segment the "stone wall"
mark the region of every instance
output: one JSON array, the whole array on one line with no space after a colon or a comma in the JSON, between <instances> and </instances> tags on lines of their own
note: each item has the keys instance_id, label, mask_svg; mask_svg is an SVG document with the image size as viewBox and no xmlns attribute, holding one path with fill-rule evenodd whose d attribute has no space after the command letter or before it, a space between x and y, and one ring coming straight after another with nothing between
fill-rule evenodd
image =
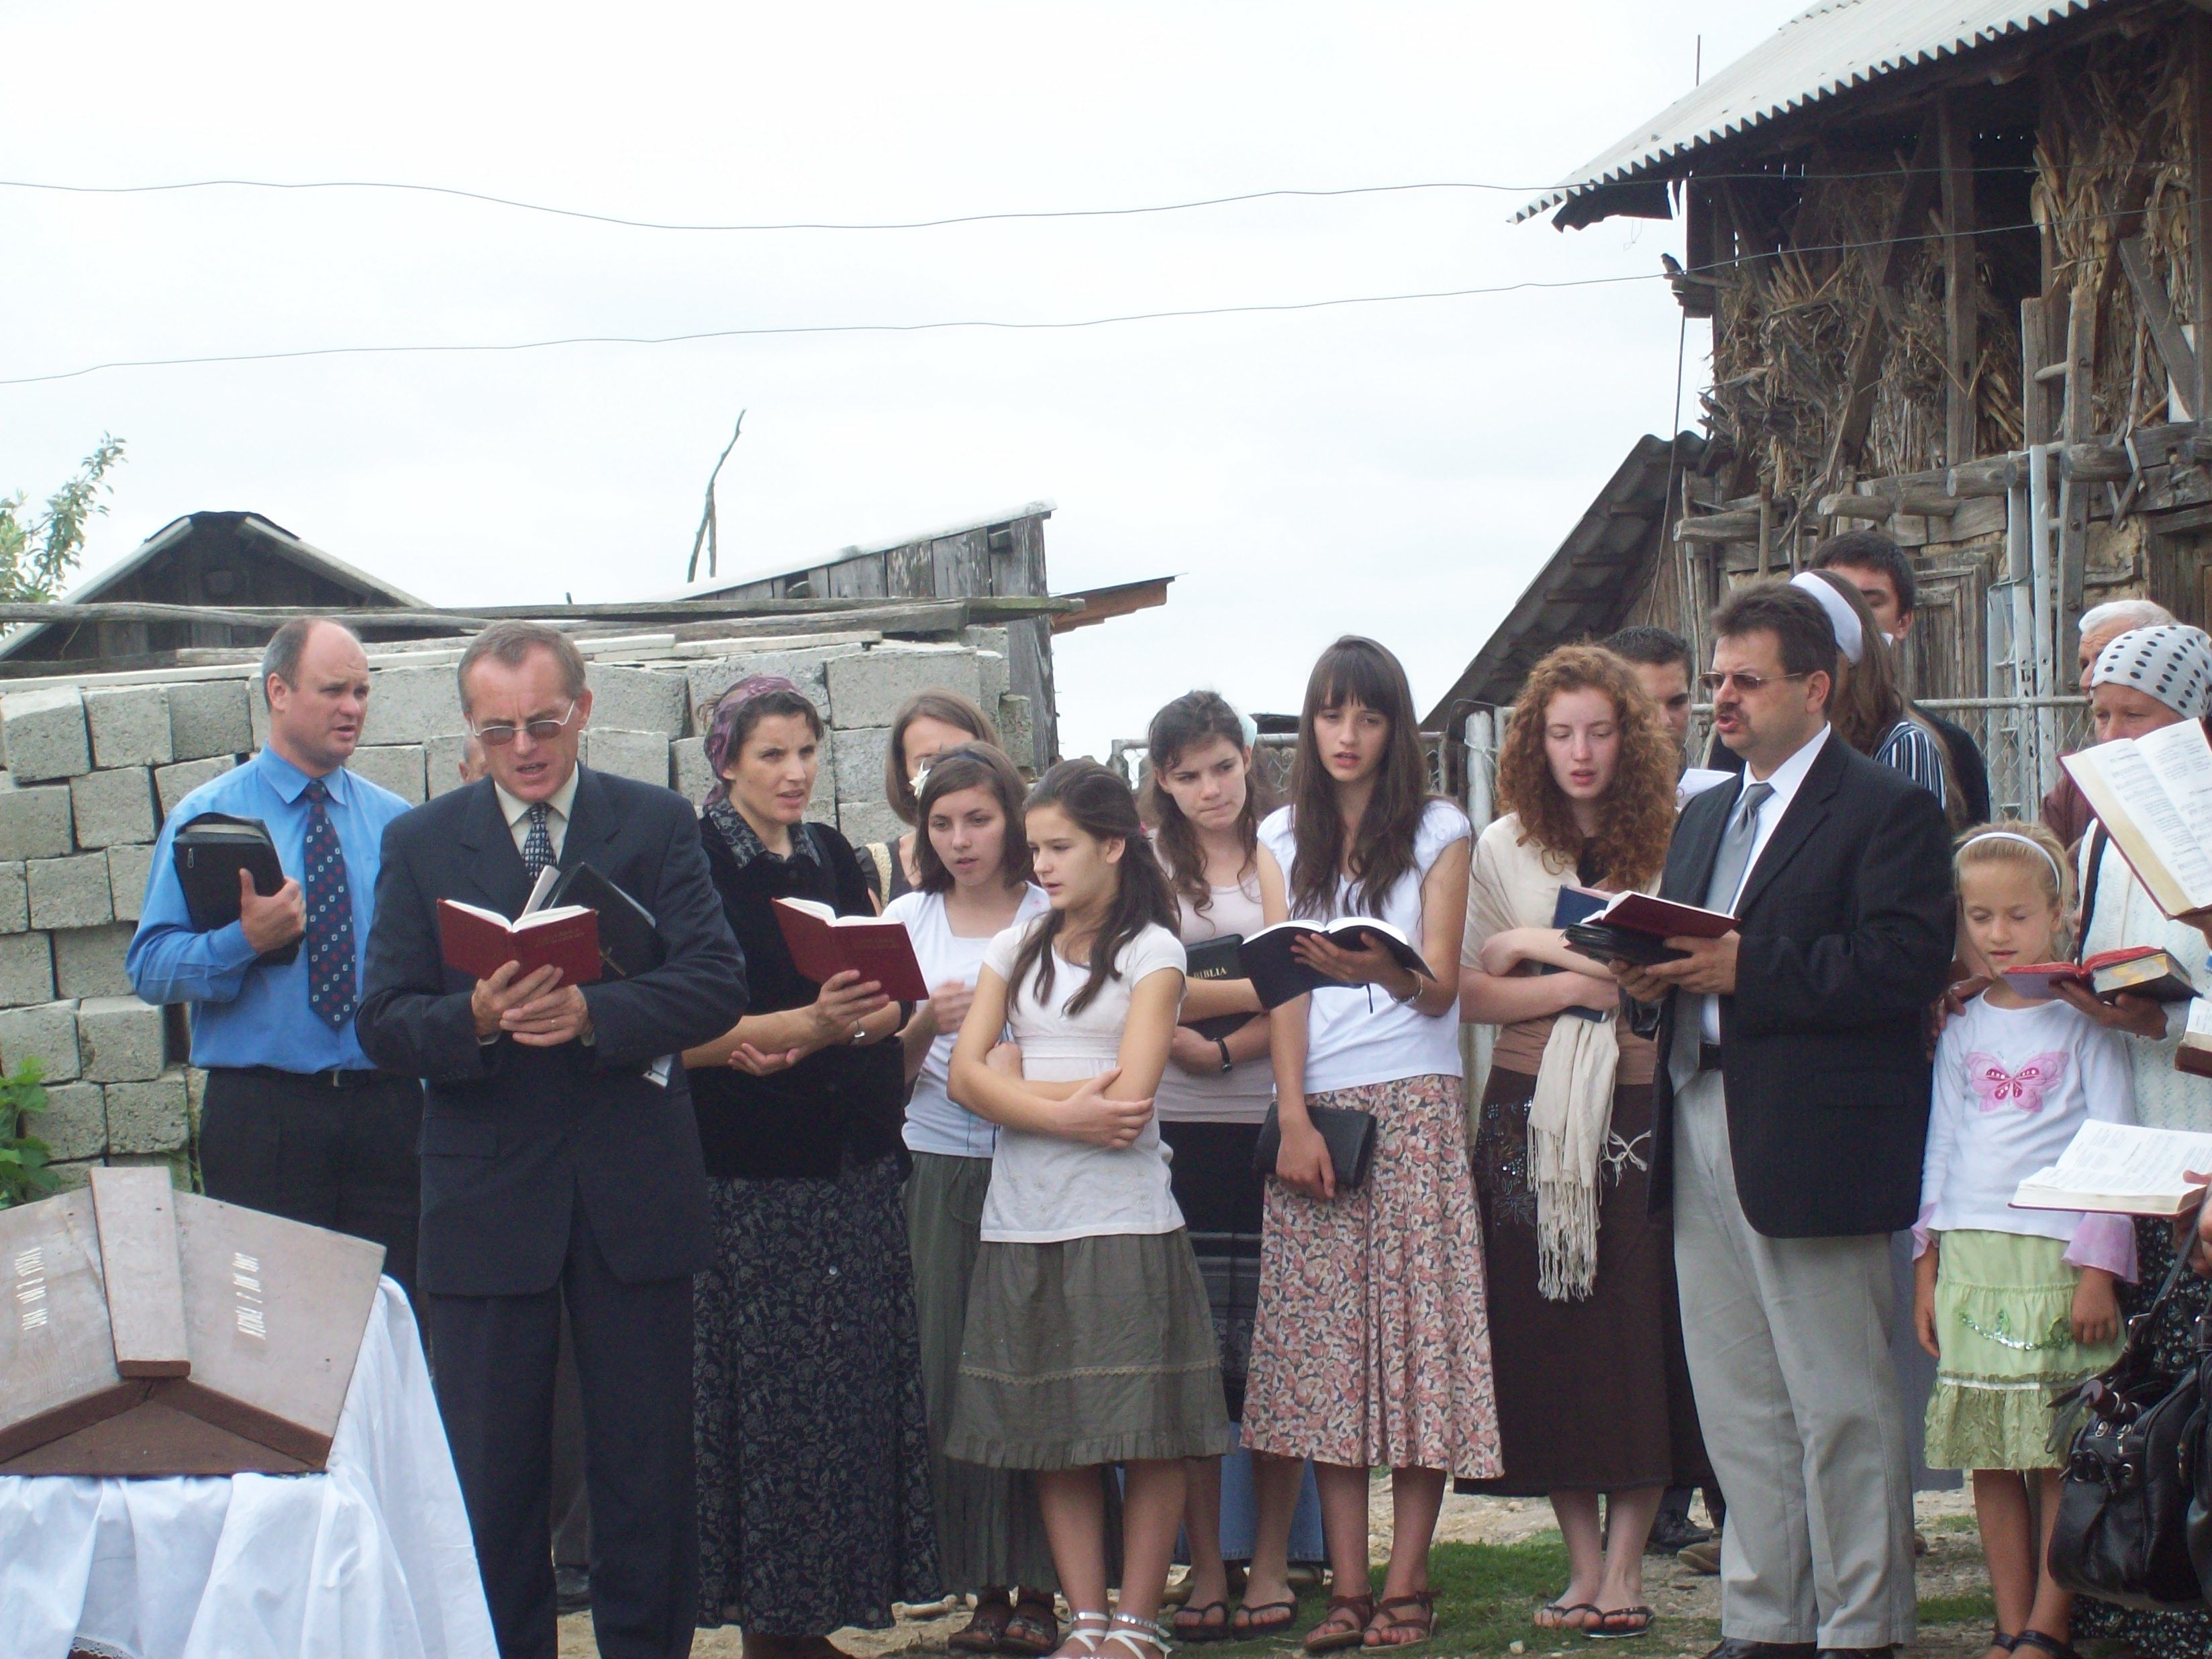
<instances>
[{"instance_id":1,"label":"stone wall","mask_svg":"<svg viewBox=\"0 0 2212 1659\"><path fill-rule=\"evenodd\" d=\"M0 686L0 1068L40 1060L49 1105L31 1124L70 1185L94 1163L183 1162L197 1121L200 1075L185 1066L190 1042L184 1010L151 1007L134 997L124 968L161 822L191 789L246 759L263 737L267 712L249 661ZM975 627L943 641L887 641L874 633L678 641L672 633L582 640L595 702L582 744L585 765L676 788L696 802L711 785L702 740L714 702L736 680L760 672L787 674L813 699L830 728L810 816L836 825L856 844L887 838L902 827L882 802L888 726L900 702L923 689L953 690L994 710L1019 754L1031 726L1026 699L1008 696L1004 629ZM465 731L455 678L458 645L375 647L368 723L351 769L416 804L457 786Z\"/></svg>"}]
</instances>

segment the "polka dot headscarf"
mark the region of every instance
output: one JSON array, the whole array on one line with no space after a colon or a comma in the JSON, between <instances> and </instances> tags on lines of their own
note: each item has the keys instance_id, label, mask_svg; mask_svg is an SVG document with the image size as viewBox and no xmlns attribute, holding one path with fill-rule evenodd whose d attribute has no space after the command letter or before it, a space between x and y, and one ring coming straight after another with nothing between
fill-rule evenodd
<instances>
[{"instance_id":1,"label":"polka dot headscarf","mask_svg":"<svg viewBox=\"0 0 2212 1659\"><path fill-rule=\"evenodd\" d=\"M2132 629L2114 638L2098 656L2091 677L2092 687L2106 684L2125 685L2142 691L2185 717L2202 718L2212 712L2212 639L2196 627L2169 625Z\"/></svg>"}]
</instances>

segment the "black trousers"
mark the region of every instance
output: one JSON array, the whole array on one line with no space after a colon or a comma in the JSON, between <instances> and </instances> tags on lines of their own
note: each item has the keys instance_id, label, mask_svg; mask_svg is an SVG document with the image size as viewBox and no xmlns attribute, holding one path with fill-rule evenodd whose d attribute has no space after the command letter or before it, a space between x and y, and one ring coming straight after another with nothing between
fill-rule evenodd
<instances>
[{"instance_id":1,"label":"black trousers","mask_svg":"<svg viewBox=\"0 0 2212 1659\"><path fill-rule=\"evenodd\" d=\"M307 1075L216 1067L209 1072L200 1127L199 1162L207 1196L371 1240L386 1249L385 1271L413 1297L420 1215L418 1143L423 1111L423 1090L415 1079L376 1075L361 1086L341 1089Z\"/></svg>"},{"instance_id":2,"label":"black trousers","mask_svg":"<svg viewBox=\"0 0 2212 1659\"><path fill-rule=\"evenodd\" d=\"M608 1659L680 1659L690 1653L696 1613L698 1564L693 1453L692 1285L690 1277L631 1285L617 1279L605 1263L579 1197L561 1282L541 1293L487 1297L428 1294L422 1297L435 1364L434 1382L467 1508L501 1659L555 1659L556 1624L549 1520L556 1370L564 1304L572 1330L585 1434L586 1482L590 1503L592 1612L599 1652Z\"/></svg>"}]
</instances>

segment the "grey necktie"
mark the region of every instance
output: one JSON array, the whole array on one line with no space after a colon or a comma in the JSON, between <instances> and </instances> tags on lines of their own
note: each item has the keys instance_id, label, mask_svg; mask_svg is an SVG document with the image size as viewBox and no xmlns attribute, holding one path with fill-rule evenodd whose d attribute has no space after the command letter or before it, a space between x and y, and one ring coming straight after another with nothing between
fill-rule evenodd
<instances>
[{"instance_id":1,"label":"grey necktie","mask_svg":"<svg viewBox=\"0 0 2212 1659\"><path fill-rule=\"evenodd\" d=\"M1730 912L1748 868L1755 843L1760 808L1774 792L1771 783L1746 781L1734 814L1722 840L1705 897L1705 908ZM1700 995L1680 997L1668 1062L1670 1079L1678 1091L1697 1073L1705 998Z\"/></svg>"},{"instance_id":2,"label":"grey necktie","mask_svg":"<svg viewBox=\"0 0 2212 1659\"><path fill-rule=\"evenodd\" d=\"M526 875L534 883L544 869L556 862L556 856L550 841L548 825L548 806L542 802L532 805L529 810L529 828L522 852Z\"/></svg>"}]
</instances>

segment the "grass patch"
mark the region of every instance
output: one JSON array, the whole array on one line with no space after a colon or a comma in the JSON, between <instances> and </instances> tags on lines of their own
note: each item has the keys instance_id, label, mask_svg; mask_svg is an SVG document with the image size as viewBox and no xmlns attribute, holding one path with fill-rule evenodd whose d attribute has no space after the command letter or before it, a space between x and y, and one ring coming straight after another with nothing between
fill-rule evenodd
<instances>
[{"instance_id":1,"label":"grass patch","mask_svg":"<svg viewBox=\"0 0 2212 1659\"><path fill-rule=\"evenodd\" d=\"M1917 1620L1923 1625L1966 1623L1987 1624L1994 1620L1994 1603L1991 1595L1984 1590L1958 1595L1923 1598L1917 1603Z\"/></svg>"}]
</instances>

